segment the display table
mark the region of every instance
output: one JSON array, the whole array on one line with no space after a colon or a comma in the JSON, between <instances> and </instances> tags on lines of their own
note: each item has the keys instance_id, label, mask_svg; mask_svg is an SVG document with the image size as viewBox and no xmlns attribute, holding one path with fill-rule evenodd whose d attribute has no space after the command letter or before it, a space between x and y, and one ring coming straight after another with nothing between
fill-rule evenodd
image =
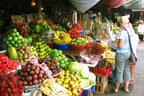
<instances>
[{"instance_id":1,"label":"display table","mask_svg":"<svg viewBox=\"0 0 144 96\"><path fill-rule=\"evenodd\" d=\"M63 55L64 54L67 56L71 57L73 60L78 61L80 60L80 54L85 52L86 51L79 52L81 51L75 51L69 50L67 51L63 51Z\"/></svg>"}]
</instances>

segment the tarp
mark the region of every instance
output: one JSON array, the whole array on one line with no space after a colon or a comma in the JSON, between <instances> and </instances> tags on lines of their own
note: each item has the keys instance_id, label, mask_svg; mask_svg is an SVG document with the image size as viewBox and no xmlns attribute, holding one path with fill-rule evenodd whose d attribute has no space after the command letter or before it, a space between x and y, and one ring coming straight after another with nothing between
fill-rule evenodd
<instances>
[{"instance_id":1,"label":"tarp","mask_svg":"<svg viewBox=\"0 0 144 96\"><path fill-rule=\"evenodd\" d=\"M121 6L130 2L132 0L110 0L107 2L108 8L109 10L113 8L117 8Z\"/></svg>"},{"instance_id":2,"label":"tarp","mask_svg":"<svg viewBox=\"0 0 144 96\"><path fill-rule=\"evenodd\" d=\"M133 0L133 1L129 3L131 4L126 4L124 7L128 9L132 9L132 11L144 11L144 0Z\"/></svg>"},{"instance_id":3,"label":"tarp","mask_svg":"<svg viewBox=\"0 0 144 96\"><path fill-rule=\"evenodd\" d=\"M73 5L76 9L77 7L77 10L83 13L92 7L100 1L101 0L69 0Z\"/></svg>"}]
</instances>

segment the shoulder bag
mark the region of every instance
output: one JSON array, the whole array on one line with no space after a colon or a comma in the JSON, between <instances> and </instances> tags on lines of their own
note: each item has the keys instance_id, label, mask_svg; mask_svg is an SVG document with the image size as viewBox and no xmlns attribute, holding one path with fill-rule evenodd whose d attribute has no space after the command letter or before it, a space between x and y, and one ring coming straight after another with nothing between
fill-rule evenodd
<instances>
[{"instance_id":1,"label":"shoulder bag","mask_svg":"<svg viewBox=\"0 0 144 96\"><path fill-rule=\"evenodd\" d=\"M127 30L126 31L128 35L130 47L131 52L130 59L131 63L135 65L137 61L137 59L133 51L131 41L130 36Z\"/></svg>"}]
</instances>

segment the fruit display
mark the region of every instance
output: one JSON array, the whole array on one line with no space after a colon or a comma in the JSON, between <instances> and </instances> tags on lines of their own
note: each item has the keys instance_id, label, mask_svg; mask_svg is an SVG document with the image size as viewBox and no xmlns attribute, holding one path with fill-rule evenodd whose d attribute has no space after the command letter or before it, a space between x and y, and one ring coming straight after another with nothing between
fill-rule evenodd
<instances>
[{"instance_id":1,"label":"fruit display","mask_svg":"<svg viewBox=\"0 0 144 96\"><path fill-rule=\"evenodd\" d=\"M67 32L67 30L61 26L57 26L55 31L60 31Z\"/></svg>"},{"instance_id":2,"label":"fruit display","mask_svg":"<svg viewBox=\"0 0 144 96\"><path fill-rule=\"evenodd\" d=\"M88 36L84 36L83 38L84 38L86 43L92 43L93 41L92 37Z\"/></svg>"},{"instance_id":3,"label":"fruit display","mask_svg":"<svg viewBox=\"0 0 144 96\"><path fill-rule=\"evenodd\" d=\"M34 55L39 57L40 58L45 58L47 55L49 51L50 53L51 48L50 50L49 46L47 46L47 44L45 42L40 39L41 40L35 41L31 44L33 45L33 49L35 52L34 51L35 54Z\"/></svg>"},{"instance_id":4,"label":"fruit display","mask_svg":"<svg viewBox=\"0 0 144 96\"><path fill-rule=\"evenodd\" d=\"M14 60L18 60L19 58L16 48L12 47L13 46L8 46L7 50L7 54L10 59Z\"/></svg>"},{"instance_id":5,"label":"fruit display","mask_svg":"<svg viewBox=\"0 0 144 96\"><path fill-rule=\"evenodd\" d=\"M39 66L34 64L32 64L29 62L27 63L25 64L27 65L22 65L22 70L18 72L18 75L21 81L22 79L23 83L23 86L27 86L36 85L41 83L46 79L48 78L46 74L45 74L43 70L41 70Z\"/></svg>"},{"instance_id":6,"label":"fruit display","mask_svg":"<svg viewBox=\"0 0 144 96\"><path fill-rule=\"evenodd\" d=\"M105 59L101 59L98 63L96 67L100 68L104 68L107 69L111 67L113 65Z\"/></svg>"},{"instance_id":7,"label":"fruit display","mask_svg":"<svg viewBox=\"0 0 144 96\"><path fill-rule=\"evenodd\" d=\"M36 34L43 34L45 32L50 30L50 26L47 24L46 20L39 19L36 24L34 24L31 30L31 34L35 33Z\"/></svg>"},{"instance_id":8,"label":"fruit display","mask_svg":"<svg viewBox=\"0 0 144 96\"><path fill-rule=\"evenodd\" d=\"M18 48L22 46L22 44L26 43L25 42L25 38L22 37L19 33L16 28L12 28L14 29L11 29L9 34L6 38L6 40L7 44L13 46L13 47Z\"/></svg>"},{"instance_id":9,"label":"fruit display","mask_svg":"<svg viewBox=\"0 0 144 96\"><path fill-rule=\"evenodd\" d=\"M27 62L30 57L34 56L34 53L31 46L26 45L22 45L20 49L17 50L19 58L19 62Z\"/></svg>"},{"instance_id":10,"label":"fruit display","mask_svg":"<svg viewBox=\"0 0 144 96\"><path fill-rule=\"evenodd\" d=\"M81 26L78 22L76 25L75 23L72 27L68 32L73 40L74 39L81 37L81 35L80 31L84 30L83 29L83 27L81 27Z\"/></svg>"},{"instance_id":11,"label":"fruit display","mask_svg":"<svg viewBox=\"0 0 144 96\"><path fill-rule=\"evenodd\" d=\"M84 30L84 28L78 23L75 24L71 27L74 28L78 30L79 31Z\"/></svg>"},{"instance_id":12,"label":"fruit display","mask_svg":"<svg viewBox=\"0 0 144 96\"><path fill-rule=\"evenodd\" d=\"M56 31L54 34L53 41L54 43L59 44L68 44L71 40L70 35L68 33L61 31Z\"/></svg>"},{"instance_id":13,"label":"fruit display","mask_svg":"<svg viewBox=\"0 0 144 96\"><path fill-rule=\"evenodd\" d=\"M54 77L61 72L61 69L57 63L56 60L52 59L54 58L49 57L48 58L40 59L38 60L40 64L45 63L51 71L53 73L51 75Z\"/></svg>"},{"instance_id":14,"label":"fruit display","mask_svg":"<svg viewBox=\"0 0 144 96\"><path fill-rule=\"evenodd\" d=\"M101 46L101 43L95 43L97 44L93 45L92 49L88 52L90 52L90 54L94 54L99 55L103 54L105 50L105 48Z\"/></svg>"},{"instance_id":15,"label":"fruit display","mask_svg":"<svg viewBox=\"0 0 144 96\"><path fill-rule=\"evenodd\" d=\"M7 75L3 75L0 81L0 96L22 96L22 92L24 91L24 87L22 86L23 82L18 79L18 76L15 76L14 73L10 73Z\"/></svg>"},{"instance_id":16,"label":"fruit display","mask_svg":"<svg viewBox=\"0 0 144 96\"><path fill-rule=\"evenodd\" d=\"M53 31L49 30L51 31L47 31L41 36L43 37L41 37L44 42L47 43L52 43L53 41L53 37L54 31Z\"/></svg>"},{"instance_id":17,"label":"fruit display","mask_svg":"<svg viewBox=\"0 0 144 96\"><path fill-rule=\"evenodd\" d=\"M28 32L29 28L26 24L16 24L14 25L16 29L17 29L21 36L22 35L23 37L27 37L28 36Z\"/></svg>"},{"instance_id":18,"label":"fruit display","mask_svg":"<svg viewBox=\"0 0 144 96\"><path fill-rule=\"evenodd\" d=\"M77 73L73 74L71 74L67 69L66 71L62 70L62 72L59 77L60 78L55 78L55 81L59 84L61 85L68 90L69 90L68 95L69 96L78 96L78 95L81 91L82 90L80 85L81 81L81 80Z\"/></svg>"},{"instance_id":19,"label":"fruit display","mask_svg":"<svg viewBox=\"0 0 144 96\"><path fill-rule=\"evenodd\" d=\"M56 60L61 68L67 68L68 64L69 66L68 58L63 54L61 50L54 49L54 51L53 49L49 55Z\"/></svg>"},{"instance_id":20,"label":"fruit display","mask_svg":"<svg viewBox=\"0 0 144 96\"><path fill-rule=\"evenodd\" d=\"M80 58L81 56L80 62L86 64L90 64L94 65L98 63L97 62L101 59L101 56L93 54L80 54Z\"/></svg>"},{"instance_id":21,"label":"fruit display","mask_svg":"<svg viewBox=\"0 0 144 96\"><path fill-rule=\"evenodd\" d=\"M72 30L72 28L67 32L69 33L71 38L74 39L81 37L81 35L79 31L78 30L73 28Z\"/></svg>"},{"instance_id":22,"label":"fruit display","mask_svg":"<svg viewBox=\"0 0 144 96\"><path fill-rule=\"evenodd\" d=\"M79 45L85 45L86 43L84 38L80 37L81 38L73 39L70 43L70 44Z\"/></svg>"},{"instance_id":23,"label":"fruit display","mask_svg":"<svg viewBox=\"0 0 144 96\"><path fill-rule=\"evenodd\" d=\"M105 53L105 57L104 58L109 62L113 64L115 63L115 52L113 52L109 50L108 49Z\"/></svg>"},{"instance_id":24,"label":"fruit display","mask_svg":"<svg viewBox=\"0 0 144 96\"><path fill-rule=\"evenodd\" d=\"M12 71L15 70L18 66L19 65L17 61L13 60L10 60L7 56L4 56L0 57L0 76L4 74Z\"/></svg>"},{"instance_id":25,"label":"fruit display","mask_svg":"<svg viewBox=\"0 0 144 96\"><path fill-rule=\"evenodd\" d=\"M47 79L46 80L45 79L40 87L40 90L44 95L49 96L69 96L67 94L67 90L65 88L51 80Z\"/></svg>"}]
</instances>

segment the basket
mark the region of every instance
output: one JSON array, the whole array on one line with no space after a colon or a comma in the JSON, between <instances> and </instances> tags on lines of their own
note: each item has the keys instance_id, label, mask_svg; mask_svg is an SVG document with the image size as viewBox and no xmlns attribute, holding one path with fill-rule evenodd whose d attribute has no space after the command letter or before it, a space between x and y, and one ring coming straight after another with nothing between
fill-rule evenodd
<instances>
[{"instance_id":1,"label":"basket","mask_svg":"<svg viewBox=\"0 0 144 96\"><path fill-rule=\"evenodd\" d=\"M112 67L107 68L109 69L104 68L100 68L96 67L92 69L92 71L95 75L99 76L97 75L108 76L109 76L110 73L112 69Z\"/></svg>"},{"instance_id":2,"label":"basket","mask_svg":"<svg viewBox=\"0 0 144 96\"><path fill-rule=\"evenodd\" d=\"M85 47L85 49L88 49L93 47L93 43L87 43Z\"/></svg>"},{"instance_id":3,"label":"basket","mask_svg":"<svg viewBox=\"0 0 144 96\"><path fill-rule=\"evenodd\" d=\"M55 48L60 50L64 50L64 51L69 49L69 44L55 44Z\"/></svg>"},{"instance_id":4,"label":"basket","mask_svg":"<svg viewBox=\"0 0 144 96\"><path fill-rule=\"evenodd\" d=\"M70 47L70 49L76 51L80 51L81 52L85 50L85 45L77 45L71 44Z\"/></svg>"},{"instance_id":5,"label":"basket","mask_svg":"<svg viewBox=\"0 0 144 96\"><path fill-rule=\"evenodd\" d=\"M7 54L6 50L2 50L4 51L0 51L0 57L4 56L8 55Z\"/></svg>"}]
</instances>

